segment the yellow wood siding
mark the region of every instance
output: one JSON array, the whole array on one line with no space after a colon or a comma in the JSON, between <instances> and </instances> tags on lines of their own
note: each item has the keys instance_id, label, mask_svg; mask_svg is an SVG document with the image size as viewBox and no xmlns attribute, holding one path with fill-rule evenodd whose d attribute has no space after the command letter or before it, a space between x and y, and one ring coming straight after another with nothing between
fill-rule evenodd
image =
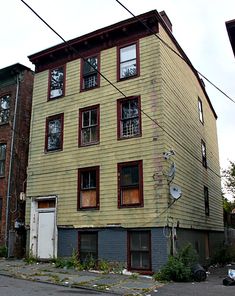
<instances>
[{"instance_id":1,"label":"yellow wood siding","mask_svg":"<svg viewBox=\"0 0 235 296\"><path fill-rule=\"evenodd\" d=\"M76 227L103 227L109 224L119 224L124 227L142 227L165 226L167 214L174 214L181 227L207 228L207 221L212 229L221 230L221 209L218 205L220 201L220 180L211 173L209 168L206 172L201 163L190 157L186 152L164 133L162 129L142 113L142 137L124 140L117 140L117 100L123 96L101 77L100 87L90 91L80 92L80 59L66 64L66 80L65 97L51 101L47 101L48 78L48 70L35 75L29 163L28 173L27 206L26 221L29 225L30 207L30 197L53 195L58 196L57 225L72 225ZM219 169L215 120L207 102L193 74L187 66L164 47L156 37L151 36L140 39L140 77L116 83L116 62L117 52L115 47L102 51L100 55L101 61L101 72L121 90L127 96L140 95L142 109L188 148L197 158L201 159L201 137L206 142L208 162L209 167L217 172ZM117 209L117 163L124 162L132 160L143 160L144 196L144 207ZM100 166L100 210L77 211L77 169L91 166ZM100 144L87 147L78 147L78 116L80 108L91 106L95 104L100 104ZM44 153L45 129L46 117L59 113L64 113L64 134L63 151L57 152ZM169 203L169 190L166 178L163 173L167 170L168 164L163 158L163 152L172 148L176 151L175 161L177 166L175 182L182 187L183 196L171 209L163 213ZM203 184L209 187L210 203L210 217L206 219L204 212ZM205 125L201 124L198 117L197 102L198 94L203 102ZM162 29L161 35L168 38Z\"/></svg>"}]
</instances>

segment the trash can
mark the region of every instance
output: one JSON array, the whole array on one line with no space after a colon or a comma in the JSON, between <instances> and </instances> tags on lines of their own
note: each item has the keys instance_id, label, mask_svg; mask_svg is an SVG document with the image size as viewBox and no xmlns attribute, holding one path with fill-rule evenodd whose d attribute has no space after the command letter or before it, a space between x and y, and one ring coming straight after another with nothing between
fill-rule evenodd
<instances>
[{"instance_id":1,"label":"trash can","mask_svg":"<svg viewBox=\"0 0 235 296\"><path fill-rule=\"evenodd\" d=\"M205 270L199 263L195 265L194 265L192 269L193 275L194 280L199 282L201 281L205 281L207 277L207 275Z\"/></svg>"}]
</instances>

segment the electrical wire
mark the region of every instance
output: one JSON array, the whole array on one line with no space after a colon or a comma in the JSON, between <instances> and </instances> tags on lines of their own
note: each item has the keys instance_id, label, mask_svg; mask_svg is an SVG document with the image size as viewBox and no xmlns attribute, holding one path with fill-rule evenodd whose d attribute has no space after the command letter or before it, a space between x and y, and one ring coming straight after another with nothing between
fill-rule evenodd
<instances>
[{"instance_id":1,"label":"electrical wire","mask_svg":"<svg viewBox=\"0 0 235 296\"><path fill-rule=\"evenodd\" d=\"M72 46L54 29L35 11L32 7L23 0L19 0L32 11L45 25L59 37L70 50L78 55L81 59L87 63L103 78L114 88L125 98L129 97L125 95L125 93L116 86L104 75L98 70L83 56ZM196 160L202 163L202 160L197 157L191 153L191 151L183 145L173 136L161 125L141 108L138 105L138 110L142 113L169 136L172 139ZM207 169L214 173L214 174L220 178L221 178L220 175L208 166L207 165ZM140 20L146 27L146 28L151 30L151 34L152 32L157 38L161 38L154 33L151 29ZM140 19L139 18L135 16L128 9L128 12L132 14L138 21ZM124 5L120 2L117 0L116 1L126 9ZM167 45L167 44L164 40L163 42ZM177 52L174 53L176 53L182 58Z\"/></svg>"},{"instance_id":2,"label":"electrical wire","mask_svg":"<svg viewBox=\"0 0 235 296\"><path fill-rule=\"evenodd\" d=\"M191 63L188 58L186 60L186 58L182 56L176 51L166 42L159 36L147 25L137 16L130 11L127 7L118 0L114 0L121 6L130 14L139 22L150 32L158 39L168 48L175 54L180 58L196 72L220 92L231 101L235 104L235 100L233 99L223 91L204 75L195 68Z\"/></svg>"}]
</instances>

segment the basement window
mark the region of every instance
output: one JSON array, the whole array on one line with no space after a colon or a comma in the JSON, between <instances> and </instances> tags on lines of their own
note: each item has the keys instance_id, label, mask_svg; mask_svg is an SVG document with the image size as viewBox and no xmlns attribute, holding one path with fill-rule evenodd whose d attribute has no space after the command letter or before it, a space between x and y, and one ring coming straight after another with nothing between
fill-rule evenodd
<instances>
[{"instance_id":1,"label":"basement window","mask_svg":"<svg viewBox=\"0 0 235 296\"><path fill-rule=\"evenodd\" d=\"M90 259L97 260L98 258L98 233L96 232L83 232L85 233L80 232L79 235L79 247L78 245L79 253L79 258L82 263L85 263L90 261Z\"/></svg>"}]
</instances>

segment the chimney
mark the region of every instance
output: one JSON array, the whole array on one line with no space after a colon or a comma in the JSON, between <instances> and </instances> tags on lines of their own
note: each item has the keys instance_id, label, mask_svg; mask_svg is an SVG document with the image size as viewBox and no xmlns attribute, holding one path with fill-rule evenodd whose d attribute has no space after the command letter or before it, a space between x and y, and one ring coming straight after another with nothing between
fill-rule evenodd
<instances>
[{"instance_id":1,"label":"chimney","mask_svg":"<svg viewBox=\"0 0 235 296\"><path fill-rule=\"evenodd\" d=\"M159 13L164 22L170 30L172 33L172 24L170 20L165 11L162 11Z\"/></svg>"}]
</instances>

